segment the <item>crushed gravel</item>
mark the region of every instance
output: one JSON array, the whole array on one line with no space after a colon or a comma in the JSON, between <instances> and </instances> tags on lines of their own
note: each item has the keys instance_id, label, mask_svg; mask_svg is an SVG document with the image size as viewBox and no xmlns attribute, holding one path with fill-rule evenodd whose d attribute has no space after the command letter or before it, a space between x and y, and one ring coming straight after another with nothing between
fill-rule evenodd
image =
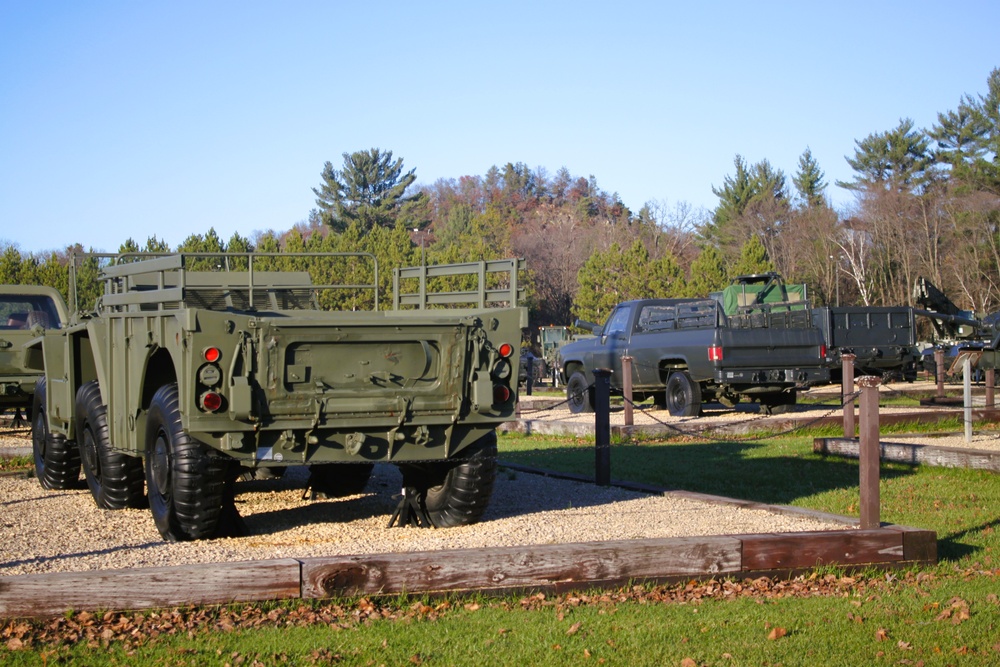
<instances>
[{"instance_id":1,"label":"crushed gravel","mask_svg":"<svg viewBox=\"0 0 1000 667\"><path fill-rule=\"evenodd\" d=\"M846 529L845 524L695 501L674 496L657 496L501 469L484 521L472 526L448 529L386 528L402 479L394 465L377 465L366 493L342 499L312 501L302 499L308 471L292 467L282 479L242 482L236 504L249 529L249 536L184 543L165 543L160 537L147 510L99 510L86 489L47 492L34 479L0 476L0 575L176 565L193 563L506 546L665 537L806 531Z\"/></svg>"}]
</instances>

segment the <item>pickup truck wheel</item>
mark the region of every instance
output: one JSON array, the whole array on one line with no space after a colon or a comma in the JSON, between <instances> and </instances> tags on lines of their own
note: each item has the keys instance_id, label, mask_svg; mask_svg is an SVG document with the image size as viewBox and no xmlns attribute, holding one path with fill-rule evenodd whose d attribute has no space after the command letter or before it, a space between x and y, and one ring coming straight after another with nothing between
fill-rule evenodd
<instances>
[{"instance_id":1,"label":"pickup truck wheel","mask_svg":"<svg viewBox=\"0 0 1000 667\"><path fill-rule=\"evenodd\" d=\"M314 464L310 466L310 472L309 485L318 496L329 498L335 498L359 494L363 492L369 480L375 465L371 463L332 463L330 464Z\"/></svg>"},{"instance_id":2,"label":"pickup truck wheel","mask_svg":"<svg viewBox=\"0 0 1000 667\"><path fill-rule=\"evenodd\" d=\"M797 401L797 396L795 392L785 393L775 396L761 399L761 408L764 413L770 415L775 415L784 414L792 411Z\"/></svg>"},{"instance_id":3,"label":"pickup truck wheel","mask_svg":"<svg viewBox=\"0 0 1000 667\"><path fill-rule=\"evenodd\" d=\"M207 447L184 432L181 424L177 385L172 383L159 388L153 397L147 416L146 441L146 478L150 509L161 536L168 541L184 541L209 538L217 535L223 508L228 462L211 456Z\"/></svg>"},{"instance_id":4,"label":"pickup truck wheel","mask_svg":"<svg viewBox=\"0 0 1000 667\"><path fill-rule=\"evenodd\" d=\"M577 371L572 374L566 385L568 404L571 412L577 414L593 411L593 390L590 388L584 373Z\"/></svg>"},{"instance_id":5,"label":"pickup truck wheel","mask_svg":"<svg viewBox=\"0 0 1000 667\"><path fill-rule=\"evenodd\" d=\"M665 395L667 409L672 416L698 416L701 411L701 386L691 378L687 372L680 371L670 374L666 384Z\"/></svg>"},{"instance_id":6,"label":"pickup truck wheel","mask_svg":"<svg viewBox=\"0 0 1000 667\"><path fill-rule=\"evenodd\" d=\"M112 448L106 409L101 400L100 388L96 380L83 385L77 392L76 403L77 426L76 430L85 479L98 508L112 510L145 506L143 467L141 458L117 452Z\"/></svg>"},{"instance_id":7,"label":"pickup truck wheel","mask_svg":"<svg viewBox=\"0 0 1000 667\"><path fill-rule=\"evenodd\" d=\"M79 451L73 441L67 441L63 435L50 433L48 426L46 403L46 383L43 377L37 382L32 405L32 447L36 476L43 488L51 490L66 490L77 486L81 466Z\"/></svg>"},{"instance_id":8,"label":"pickup truck wheel","mask_svg":"<svg viewBox=\"0 0 1000 667\"><path fill-rule=\"evenodd\" d=\"M400 465L404 487L411 487L417 491L419 501L426 510L434 526L440 528L470 525L481 519L491 497L497 471L497 438L495 432L490 432L475 443L461 452L455 460L435 463Z\"/></svg>"}]
</instances>

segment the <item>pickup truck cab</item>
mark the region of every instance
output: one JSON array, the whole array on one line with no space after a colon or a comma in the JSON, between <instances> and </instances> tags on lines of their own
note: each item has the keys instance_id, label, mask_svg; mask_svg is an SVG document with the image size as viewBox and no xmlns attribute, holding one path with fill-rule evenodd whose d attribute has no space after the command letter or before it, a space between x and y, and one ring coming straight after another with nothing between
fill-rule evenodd
<instances>
[{"instance_id":1,"label":"pickup truck cab","mask_svg":"<svg viewBox=\"0 0 1000 667\"><path fill-rule=\"evenodd\" d=\"M829 381L829 370L825 366L826 352L821 332L811 322L808 309L762 306L728 317L720 301L715 299L649 299L624 302L615 307L604 326L579 322L577 326L590 329L596 336L566 345L561 350L560 366L572 412L592 410L594 368L612 369L611 390L621 392L623 385L621 357L631 356L633 400L640 401L652 396L656 405L667 408L674 416L697 416L704 401L716 400L731 408L742 398L759 402L766 412L780 412L795 403L796 389Z\"/></svg>"}]
</instances>

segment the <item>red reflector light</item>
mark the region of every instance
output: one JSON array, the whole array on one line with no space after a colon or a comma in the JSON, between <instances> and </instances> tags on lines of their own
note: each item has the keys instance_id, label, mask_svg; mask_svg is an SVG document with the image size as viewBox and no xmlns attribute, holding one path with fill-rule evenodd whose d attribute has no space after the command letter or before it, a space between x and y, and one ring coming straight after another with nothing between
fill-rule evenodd
<instances>
[{"instance_id":1,"label":"red reflector light","mask_svg":"<svg viewBox=\"0 0 1000 667\"><path fill-rule=\"evenodd\" d=\"M222 399L221 395L215 392L206 392L202 397L202 406L207 411L214 412L220 409L222 405Z\"/></svg>"},{"instance_id":2,"label":"red reflector light","mask_svg":"<svg viewBox=\"0 0 1000 667\"><path fill-rule=\"evenodd\" d=\"M513 351L513 346L507 343L504 343L499 346L498 351L502 358L509 358Z\"/></svg>"},{"instance_id":3,"label":"red reflector light","mask_svg":"<svg viewBox=\"0 0 1000 667\"><path fill-rule=\"evenodd\" d=\"M820 358L825 358L827 354L827 348L825 344L821 344L820 349Z\"/></svg>"},{"instance_id":4,"label":"red reflector light","mask_svg":"<svg viewBox=\"0 0 1000 667\"><path fill-rule=\"evenodd\" d=\"M502 404L507 402L511 396L511 391L508 387L501 385L495 385L493 391L494 397L494 404Z\"/></svg>"},{"instance_id":5,"label":"red reflector light","mask_svg":"<svg viewBox=\"0 0 1000 667\"><path fill-rule=\"evenodd\" d=\"M214 347L210 347L204 350L204 359L208 362L214 363L218 361L221 357L221 352L218 348Z\"/></svg>"},{"instance_id":6,"label":"red reflector light","mask_svg":"<svg viewBox=\"0 0 1000 667\"><path fill-rule=\"evenodd\" d=\"M708 357L710 361L723 361L723 348L720 346L710 346L708 349Z\"/></svg>"}]
</instances>

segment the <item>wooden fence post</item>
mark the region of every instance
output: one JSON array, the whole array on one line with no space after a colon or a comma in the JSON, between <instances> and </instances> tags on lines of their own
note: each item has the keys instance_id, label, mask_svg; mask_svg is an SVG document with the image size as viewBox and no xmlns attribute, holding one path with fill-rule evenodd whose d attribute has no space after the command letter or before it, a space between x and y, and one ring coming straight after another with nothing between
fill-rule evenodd
<instances>
[{"instance_id":1,"label":"wooden fence post","mask_svg":"<svg viewBox=\"0 0 1000 667\"><path fill-rule=\"evenodd\" d=\"M622 377L624 404L624 424L627 426L633 426L632 383L632 365L633 357L625 355L621 357Z\"/></svg>"},{"instance_id":2,"label":"wooden fence post","mask_svg":"<svg viewBox=\"0 0 1000 667\"><path fill-rule=\"evenodd\" d=\"M854 362L857 356L853 354L841 354L842 366L842 388L843 418L844 438L853 439L855 436L855 414L854 381Z\"/></svg>"},{"instance_id":3,"label":"wooden fence post","mask_svg":"<svg viewBox=\"0 0 1000 667\"><path fill-rule=\"evenodd\" d=\"M934 350L934 356L936 368L937 391L936 398L945 398L944 387L944 378L945 374L944 365L944 351L940 347Z\"/></svg>"},{"instance_id":4,"label":"wooden fence post","mask_svg":"<svg viewBox=\"0 0 1000 667\"><path fill-rule=\"evenodd\" d=\"M963 358L963 375L964 435L966 443L972 443L972 395L971 390L972 368L971 356L967 353Z\"/></svg>"},{"instance_id":5,"label":"wooden fence post","mask_svg":"<svg viewBox=\"0 0 1000 667\"><path fill-rule=\"evenodd\" d=\"M990 409L995 408L995 369L989 369L985 371L985 408Z\"/></svg>"},{"instance_id":6,"label":"wooden fence post","mask_svg":"<svg viewBox=\"0 0 1000 667\"><path fill-rule=\"evenodd\" d=\"M595 419L595 483L600 486L610 486L611 475L610 470L611 463L610 448L610 369L595 369L594 401Z\"/></svg>"},{"instance_id":7,"label":"wooden fence post","mask_svg":"<svg viewBox=\"0 0 1000 667\"><path fill-rule=\"evenodd\" d=\"M882 380L876 376L863 376L857 379L857 386L861 387L859 425L860 527L864 529L876 528L880 527L880 443L879 434L878 387Z\"/></svg>"}]
</instances>

